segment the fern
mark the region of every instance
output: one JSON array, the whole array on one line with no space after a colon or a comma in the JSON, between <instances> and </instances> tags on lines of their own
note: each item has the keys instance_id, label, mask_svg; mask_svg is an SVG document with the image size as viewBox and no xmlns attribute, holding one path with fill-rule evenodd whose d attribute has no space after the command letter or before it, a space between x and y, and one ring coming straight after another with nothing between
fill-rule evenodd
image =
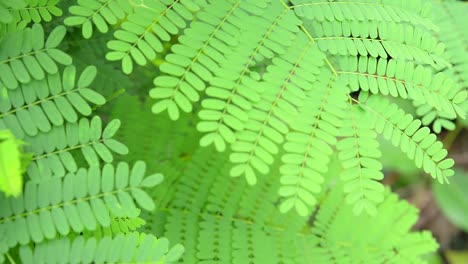
<instances>
[{"instance_id":1,"label":"fern","mask_svg":"<svg viewBox=\"0 0 468 264\"><path fill-rule=\"evenodd\" d=\"M136 6L132 14L128 16L127 21L122 24L122 29L115 32L114 36L116 40L108 42L108 47L111 51L106 56L107 59L112 61L121 60L123 72L128 74L133 71L133 61L139 65L145 65L148 60L154 60L156 57L156 52L162 52L162 41L169 41L171 35L176 35L179 31L187 26L184 20L190 20L191 16L190 11L196 11L199 7L200 2L203 4L203 1L172 1L167 0L161 1L147 1Z\"/></svg>"},{"instance_id":2,"label":"fern","mask_svg":"<svg viewBox=\"0 0 468 264\"><path fill-rule=\"evenodd\" d=\"M399 259L401 263L411 263L419 258L411 253L417 252L422 254L434 250L436 246L429 233L408 233L409 228L416 219L416 211L405 202L398 201L394 195L384 192L385 202L380 205L378 210L385 210L386 214L379 214L379 218L371 217L365 214L355 218L350 207L346 206L341 188L334 188L331 192L327 190L321 193L322 200L312 228L307 227L307 220L291 212L286 214L277 215L275 205L279 182L268 177L275 177L271 174L260 179L255 186L247 188L245 182L239 179L231 179L224 177L229 171L229 164L220 167L213 164L224 164L227 159L227 154L218 154L213 148L199 150L187 167L180 181L175 184L176 191L168 204L159 208L149 219L159 219L149 224L158 231L159 221L165 221L165 226L162 232L172 241L183 243L187 249L182 258L183 263L215 262L220 263L311 263L346 263L346 259L371 263L381 263L382 257L386 259ZM416 241L421 241L411 250L394 251L393 247L410 244ZM367 237L359 228L367 230L374 228L381 231L369 232ZM356 227L356 236L350 235L349 224ZM333 162L332 173L336 173L339 163ZM395 232L388 232L383 226L394 228ZM385 243L376 243L383 235ZM327 174L327 182L331 181L332 174ZM390 211L389 207L399 209Z\"/></svg>"},{"instance_id":3,"label":"fern","mask_svg":"<svg viewBox=\"0 0 468 264\"><path fill-rule=\"evenodd\" d=\"M89 40L93 33L93 24L100 32L105 33L109 30L108 25L113 25L117 24L118 20L126 17L128 13L132 13L132 7L127 0L108 0L100 1L92 0L90 1L79 1L77 5L70 6L69 11L71 15L64 20L64 24L68 26L76 26L80 25L82 28L82 35Z\"/></svg>"},{"instance_id":4,"label":"fern","mask_svg":"<svg viewBox=\"0 0 468 264\"><path fill-rule=\"evenodd\" d=\"M69 172L75 173L78 167L75 157L78 156L70 154L74 150L81 150L82 155L89 166L98 166L101 162L108 163L112 162L114 158L112 152L124 155L128 153L128 148L118 141L111 139L121 122L115 119L101 132L102 122L97 116L90 121L84 118L77 123L71 123L61 127L57 127L46 134L41 134L34 138L28 140L32 143L30 147L34 154L32 160L33 162L28 169L28 173L33 181L51 177L51 176L62 177ZM52 137L54 139L54 143L49 143Z\"/></svg>"},{"instance_id":5,"label":"fern","mask_svg":"<svg viewBox=\"0 0 468 264\"><path fill-rule=\"evenodd\" d=\"M105 103L105 99L100 95L88 88L96 74L96 67L89 67L80 75L76 87L75 84L76 71L74 67L67 67L64 70L62 79L59 74L51 74L39 81L32 81L14 90L5 90L1 98L2 106L0 117L10 126L15 129L15 133L22 139L24 135L31 136L35 136L40 132L48 132L52 129L52 125L59 126L63 125L65 121L72 123L77 122L78 116L77 112L85 116L90 115L92 111L90 103L101 105Z\"/></svg>"},{"instance_id":6,"label":"fern","mask_svg":"<svg viewBox=\"0 0 468 264\"><path fill-rule=\"evenodd\" d=\"M135 216L137 213L134 200L143 208L151 211L155 205L145 192L140 189L144 187L152 187L162 180L159 174L144 179L145 163L135 163L130 172L128 164L122 162L115 168L111 165L107 165L101 170L96 167L92 167L88 170L80 169L75 173L67 174L63 179L55 177L48 180L44 180L39 183L28 182L25 187L25 192L17 198L2 199L2 215L0 219L0 228L5 230L8 245L13 248L17 243L25 244L31 241L38 243L45 239L52 239L59 235L68 235L70 231L79 232L85 230L95 230L98 225L110 226L110 214L120 217L127 216ZM18 235L17 230L23 231ZM37 196L37 200L32 198Z\"/></svg>"},{"instance_id":7,"label":"fern","mask_svg":"<svg viewBox=\"0 0 468 264\"><path fill-rule=\"evenodd\" d=\"M45 72L53 74L58 72L57 62L63 65L70 65L72 61L71 57L60 50L56 48L65 36L66 31L65 27L60 26L53 30L46 40L44 40L44 30L38 23L29 28L12 32L0 42L1 51L0 56L0 70L3 74L1 76L1 81L3 85L10 89L16 89L19 83L25 84L30 82L32 78L36 80L42 80Z\"/></svg>"},{"instance_id":8,"label":"fern","mask_svg":"<svg viewBox=\"0 0 468 264\"><path fill-rule=\"evenodd\" d=\"M383 186L386 145L378 135L397 148L418 168L437 180L436 184L449 182L455 165L437 134L444 129L455 129L466 116L465 34L455 28L463 24L465 6L456 2L358 0L354 1L296 0L146 0L10 1L0 0L0 191L0 261L32 263L118 262L193 263L424 263L424 255L435 251L438 245L429 233L410 231L418 212ZM405 100L415 108L404 107ZM69 10L61 19L62 10Z\"/></svg>"},{"instance_id":9,"label":"fern","mask_svg":"<svg viewBox=\"0 0 468 264\"><path fill-rule=\"evenodd\" d=\"M67 263L78 262L82 263L99 262L103 262L140 263L144 262L161 263L174 263L184 251L181 245L176 245L169 249L167 239L163 238L157 238L151 235L133 233L128 235L118 235L113 238L105 238L98 240L93 238L87 239L80 237L73 240L65 238L53 240L32 249L28 246L21 247L19 252L22 263ZM86 251L86 255L81 253ZM130 250L121 250L123 249L132 249Z\"/></svg>"}]
</instances>

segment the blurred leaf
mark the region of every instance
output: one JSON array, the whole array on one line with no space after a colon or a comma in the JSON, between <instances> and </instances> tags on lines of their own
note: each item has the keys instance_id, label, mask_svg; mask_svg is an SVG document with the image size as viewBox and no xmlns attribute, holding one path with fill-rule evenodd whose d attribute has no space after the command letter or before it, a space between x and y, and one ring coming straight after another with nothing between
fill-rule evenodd
<instances>
[{"instance_id":1,"label":"blurred leaf","mask_svg":"<svg viewBox=\"0 0 468 264\"><path fill-rule=\"evenodd\" d=\"M464 264L468 263L468 250L464 250L466 251L447 251L446 254L445 254L450 264Z\"/></svg>"},{"instance_id":2,"label":"blurred leaf","mask_svg":"<svg viewBox=\"0 0 468 264\"><path fill-rule=\"evenodd\" d=\"M456 225L462 229L468 232L468 192L466 191L468 187L468 174L460 170L456 170L455 174L450 180L450 184L433 184L433 190L435 198L439 206L446 216Z\"/></svg>"}]
</instances>

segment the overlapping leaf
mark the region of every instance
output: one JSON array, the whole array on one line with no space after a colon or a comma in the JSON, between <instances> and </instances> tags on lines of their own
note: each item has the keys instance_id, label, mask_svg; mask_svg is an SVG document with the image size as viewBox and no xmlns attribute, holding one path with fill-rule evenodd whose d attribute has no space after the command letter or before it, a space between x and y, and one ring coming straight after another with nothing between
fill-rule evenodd
<instances>
[{"instance_id":1,"label":"overlapping leaf","mask_svg":"<svg viewBox=\"0 0 468 264\"><path fill-rule=\"evenodd\" d=\"M252 69L260 55L269 58L276 54L282 54L287 47L294 41L296 33L300 30L297 26L301 23L294 15L294 13L273 2L266 11L266 21L260 18L252 21L240 37L241 41L231 53L225 55L226 59L220 66L219 70L212 80L206 91L208 98L202 101L202 109L199 113L200 121L197 125L198 131L206 133L200 140L200 146L214 145L218 151L223 151L226 147L226 143L233 143L236 139L234 132L244 130L248 116L248 112L260 99L263 88L259 83L260 75Z\"/></svg>"}]
</instances>

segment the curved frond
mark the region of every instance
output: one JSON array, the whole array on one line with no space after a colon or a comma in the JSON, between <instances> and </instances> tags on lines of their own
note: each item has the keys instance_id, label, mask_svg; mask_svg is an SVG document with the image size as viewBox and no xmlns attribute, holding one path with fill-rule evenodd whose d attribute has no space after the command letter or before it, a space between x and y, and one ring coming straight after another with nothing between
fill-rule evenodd
<instances>
[{"instance_id":1,"label":"curved frond","mask_svg":"<svg viewBox=\"0 0 468 264\"><path fill-rule=\"evenodd\" d=\"M430 19L431 3L419 0L413 1L406 1L398 0L394 1L378 0L377 1L371 0L334 1L314 0L292 0L292 5L289 7L294 9L299 16L312 20L323 21L362 21L366 20L373 21L400 22L421 26L434 31L437 28Z\"/></svg>"},{"instance_id":2,"label":"curved frond","mask_svg":"<svg viewBox=\"0 0 468 264\"><path fill-rule=\"evenodd\" d=\"M314 219L311 240L313 244L304 252L313 263L326 264L351 263L356 261L364 263L383 263L387 262L402 263L423 263L423 256L428 253L437 250L438 246L434 238L426 231L416 233L410 231L411 226L417 221L417 210L405 201L399 201L397 195L391 194L387 188L383 194L384 200L377 208L378 214L374 216L363 214L353 217L352 208L344 205L346 200L339 185L333 188L327 195Z\"/></svg>"},{"instance_id":3,"label":"curved frond","mask_svg":"<svg viewBox=\"0 0 468 264\"><path fill-rule=\"evenodd\" d=\"M204 91L206 86L204 82L210 82L225 59L225 54L229 54L232 49L239 44L240 33L246 26L245 13L258 11L255 15L260 15L261 10L258 6L264 5L264 1L235 1L223 0L213 2L197 13L198 20L193 21L190 25L178 39L179 43L172 46L172 53L166 56L165 62L159 67L164 74L154 79L155 88L150 91L150 96L160 100L153 106L153 112L157 113L167 110L171 119L178 119L179 113L179 108L184 112L192 112L192 103L200 100L199 92Z\"/></svg>"},{"instance_id":4,"label":"curved frond","mask_svg":"<svg viewBox=\"0 0 468 264\"><path fill-rule=\"evenodd\" d=\"M367 117L365 113L350 101L346 117L339 135L343 137L337 144L338 156L342 164L343 170L340 176L340 180L344 183L343 189L346 194L346 202L354 205L353 212L358 216L363 210L370 215L375 215L377 212L377 206L384 198L383 194L384 188L382 184L378 181L384 178L382 171L383 167L379 159L382 155L376 138L377 134L373 131L370 123L366 121Z\"/></svg>"},{"instance_id":5,"label":"curved frond","mask_svg":"<svg viewBox=\"0 0 468 264\"><path fill-rule=\"evenodd\" d=\"M430 65L446 65L441 57L443 50L443 45L437 41L430 31L424 31L411 25L396 23L379 23L366 21L362 22L357 21L329 22L328 21L318 22L314 21L309 24L314 31L315 40L317 41L321 50L330 52L332 55L339 54L337 55L367 56L385 58L390 57L394 59L408 60Z\"/></svg>"},{"instance_id":6,"label":"curved frond","mask_svg":"<svg viewBox=\"0 0 468 264\"><path fill-rule=\"evenodd\" d=\"M411 62L401 60L367 57L349 57L342 60L343 70L338 72L342 78L346 80L353 92L359 89L363 91L369 91L374 94L390 95L394 97L400 97L406 99L410 99L421 104L425 104L434 108L447 116L454 118L458 115L464 118L465 114L459 106L465 101L467 92L463 88L458 86L445 74L441 73L433 74L433 69L419 65L415 65Z\"/></svg>"},{"instance_id":7,"label":"curved frond","mask_svg":"<svg viewBox=\"0 0 468 264\"><path fill-rule=\"evenodd\" d=\"M421 125L422 122L418 119L414 119L411 115L406 113L395 104L391 103L387 100L378 96L371 96L364 104L365 109L369 110L369 115L372 116L372 125L378 133L382 133L387 140L391 140L392 144L398 147L412 160L413 160L418 168L423 168L425 172L436 178L441 183L448 182L447 177L453 176L454 172L451 168L454 164L453 159L447 157L448 152L443 147L442 142L438 141L436 135L430 132L430 129Z\"/></svg>"},{"instance_id":8,"label":"curved frond","mask_svg":"<svg viewBox=\"0 0 468 264\"><path fill-rule=\"evenodd\" d=\"M88 40L93 34L93 25L102 33L106 33L109 29L109 25L115 25L133 11L133 7L128 0L82 0L78 1L78 5L69 6L69 12L71 15L64 19L64 24L68 26L82 26L82 35Z\"/></svg>"}]
</instances>

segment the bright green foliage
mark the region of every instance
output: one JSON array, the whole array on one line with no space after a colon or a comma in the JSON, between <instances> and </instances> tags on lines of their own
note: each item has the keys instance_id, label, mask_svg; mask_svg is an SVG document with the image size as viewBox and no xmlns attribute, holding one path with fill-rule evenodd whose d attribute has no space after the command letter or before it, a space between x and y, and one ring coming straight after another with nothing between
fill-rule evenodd
<instances>
[{"instance_id":1,"label":"bright green foliage","mask_svg":"<svg viewBox=\"0 0 468 264\"><path fill-rule=\"evenodd\" d=\"M425 127L421 127L421 121L413 118L410 114L407 114L395 104L391 104L387 100L377 96L372 96L365 104L364 109L369 109L371 123L377 132L382 134L386 139L391 141L394 146L398 146L411 160L414 160L415 164L418 168L423 168L425 172L436 178L441 183L448 182L447 177L453 176L454 172L451 168L454 164L454 160L450 158L446 158L448 153L443 147L443 145L437 138L435 134L431 133L429 128Z\"/></svg>"},{"instance_id":2,"label":"bright green foliage","mask_svg":"<svg viewBox=\"0 0 468 264\"><path fill-rule=\"evenodd\" d=\"M230 160L233 164L231 176L244 176L249 184L255 184L260 174L267 174L282 150L288 153L281 158L284 163L281 195L285 198L280 208L284 212L294 208L302 215L307 215L311 206L315 205L323 173L327 171L326 162L331 148L338 142L343 164L348 170L342 176L349 202L355 205L355 213L365 211L372 214L376 212L375 205L382 201L383 187L378 181L383 178L380 152L376 143L374 128L371 124L354 109L346 115L340 114L324 122L320 114L306 132L299 124L310 118L311 111L304 108L305 114L300 116L300 109L309 101L308 90L313 98L318 94L329 94L324 90L333 87L336 91L323 99L334 103L344 102L351 92L368 92L407 99L434 109L449 118L465 117L464 102L467 96L465 88L456 84L447 74L434 72L433 70L451 65L444 59L444 44L433 36L437 27L430 19L430 3L395 1L377 4L373 1L349 2L308 1L293 1L288 5L281 1L272 1L244 10L251 14L248 19L242 19L242 5L250 1L232 1L228 4L219 6L210 2L195 15L201 20L195 21L184 31L160 68L164 75L156 77L150 96L159 100L152 109L156 114L166 110L172 120L178 119L181 111L190 113L201 97L199 93L205 91L206 98L202 100L197 130L204 133L200 140L200 146L214 145L218 151L233 150ZM299 157L309 151L290 142L283 145L284 138L291 133L289 141L314 142L314 153L322 153L315 162L325 166L314 165L308 156ZM297 130L308 135L309 139L298 139ZM435 176L439 173L426 165L425 171ZM410 152L409 156L419 164L420 159ZM211 13L216 13L218 18L211 23L205 19L216 17ZM333 107L326 104L321 108L327 111ZM348 144L355 139L363 144ZM449 169L451 162L442 163ZM340 109L345 109L344 104L338 104ZM229 21L238 21L232 27ZM385 111L380 106L376 111Z\"/></svg>"},{"instance_id":3,"label":"bright green foliage","mask_svg":"<svg viewBox=\"0 0 468 264\"><path fill-rule=\"evenodd\" d=\"M23 182L23 177L22 175L29 161L25 154L23 153L21 144L24 144L21 141L16 139L12 133L8 130L0 130L0 191L5 193L6 196L18 196L22 192Z\"/></svg>"},{"instance_id":4,"label":"bright green foliage","mask_svg":"<svg viewBox=\"0 0 468 264\"><path fill-rule=\"evenodd\" d=\"M124 19L127 15L127 14L132 12L132 7L128 1L124 0L80 0L77 5L69 6L69 11L71 15L64 20L64 24L68 26L75 26L80 25L82 28L82 35L87 39L91 38L93 33L93 24L102 33L106 33L109 29L108 25L114 25L118 23L120 19Z\"/></svg>"},{"instance_id":5,"label":"bright green foliage","mask_svg":"<svg viewBox=\"0 0 468 264\"><path fill-rule=\"evenodd\" d=\"M278 196L277 191L280 185L273 173L261 178L256 185L250 187L240 178L231 179L225 176L229 173L229 164L220 167L215 164L225 164L228 156L223 153L219 154L212 148L198 150L180 173L172 176L178 179L172 186L175 190L166 204L162 204L155 212L150 215L147 230L165 235L172 241L184 244L186 248L181 263L200 263L205 262L228 263L346 263L351 259L369 263L381 263L382 259L392 260L396 263L417 263L421 260L418 255L436 250L437 245L428 232L420 233L409 232L409 228L417 219L416 210L406 202L398 201L397 196L385 191L383 195L385 199L376 209L380 212L376 218L363 214L357 217L353 215L352 208L345 204L341 185L329 191L327 186L321 194L321 206L316 209L316 217L312 218L312 227L308 226L308 220L292 212L285 214L278 214L275 204ZM331 174L325 175L330 183L339 171L339 163L333 162ZM160 229L161 221L165 222L164 229Z\"/></svg>"},{"instance_id":6,"label":"bright green foliage","mask_svg":"<svg viewBox=\"0 0 468 264\"><path fill-rule=\"evenodd\" d=\"M28 173L33 181L39 181L44 178L48 178L52 176L62 177L69 172L75 173L78 168L75 158L77 155L72 155L70 151L79 150L89 166L98 166L101 162L108 163L112 162L114 158L112 152L122 155L128 154L128 148L118 141L112 139L113 134L117 131L119 120L114 120L102 131L102 122L100 118L95 117L90 121L85 118L80 119L78 123L68 123L63 126L54 127L48 134L42 133L35 137L25 139L32 143L28 148L34 153L33 162L28 169ZM55 139L51 142L51 138Z\"/></svg>"},{"instance_id":7,"label":"bright green foliage","mask_svg":"<svg viewBox=\"0 0 468 264\"><path fill-rule=\"evenodd\" d=\"M53 16L61 16L63 12L57 5L60 0L17 0L13 1L7 0L0 0L0 22L3 23L17 23L15 22L28 23L30 22L39 23L42 21L48 22L52 20Z\"/></svg>"},{"instance_id":8,"label":"bright green foliage","mask_svg":"<svg viewBox=\"0 0 468 264\"><path fill-rule=\"evenodd\" d=\"M0 43L0 70L2 74L0 77L0 82L9 89L16 89L19 83L24 84L30 83L31 79L39 80L43 79L46 73L54 74L58 72L57 63L64 65L71 65L72 59L70 56L57 48L65 36L66 29L63 25L56 28L45 39L43 27L39 24L34 24L31 28L27 28L23 30L14 31L6 35Z\"/></svg>"},{"instance_id":9,"label":"bright green foliage","mask_svg":"<svg viewBox=\"0 0 468 264\"><path fill-rule=\"evenodd\" d=\"M91 167L87 170L81 167L76 173L70 173L62 178L55 177L35 183L30 181L26 184L24 193L17 198L1 198L2 209L0 219L0 229L4 231L7 238L5 242L10 248L18 244L24 245L32 241L39 243L47 239L52 239L60 235L64 236L72 232L80 233L84 230L94 230L99 226L110 227L110 217L135 217L138 213L135 202L142 208L149 210L154 210L154 202L142 188L150 188L162 181L161 175L153 175L145 178L145 163L138 162L130 169L128 163L120 163L115 167L109 164L105 165L102 170L97 167Z\"/></svg>"},{"instance_id":10,"label":"bright green foliage","mask_svg":"<svg viewBox=\"0 0 468 264\"><path fill-rule=\"evenodd\" d=\"M4 119L0 123L0 127L6 126L11 128L21 138L28 136L34 137L41 132L49 132L53 126L62 126L64 122L75 123L78 119L78 114L86 116L90 115L92 111L91 104L103 105L106 100L102 96L90 89L88 87L96 76L96 68L92 66L85 69L79 77L75 85L76 71L72 65L64 69L62 76L58 73L52 74L48 74L47 77L41 80L32 80L28 83L22 85L18 88L13 90L3 90L0 99L0 118Z\"/></svg>"},{"instance_id":11,"label":"bright green foliage","mask_svg":"<svg viewBox=\"0 0 468 264\"><path fill-rule=\"evenodd\" d=\"M230 263L424 263L423 256L438 248L430 233L409 231L417 217L416 209L401 201L382 186L384 150L381 138L387 140L420 169L443 183L450 182L454 163L437 137L442 128L454 129L454 120L466 117L466 35L456 29L465 22L466 5L454 2L435 3L434 21L430 0L259 0L79 0L75 1L35 0L10 1L0 0L0 131L11 131L0 144L8 142L9 152L0 149L0 163L13 156L15 163L1 164L0 187L13 195L11 187L4 188L4 179L15 179L16 198L0 193L0 263L7 259L27 263L83 262ZM18 139L24 142L23 149L32 156L21 184L19 158ZM5 168L14 165L15 178L6 178ZM414 118L403 101L416 107ZM54 19L62 13L58 7L69 11L65 17ZM150 176L145 178L146 163Z\"/></svg>"},{"instance_id":12,"label":"bright green foliage","mask_svg":"<svg viewBox=\"0 0 468 264\"><path fill-rule=\"evenodd\" d=\"M166 75L155 78L154 83L157 87L150 91L151 97L162 100L154 105L153 112L158 113L166 110L173 121L179 118L179 109L189 113L192 109L191 103L199 100L199 92L204 91L206 87L204 82L208 82L215 77L214 73L226 62L225 56L230 53L233 46L239 45L240 30L250 22L243 19L246 11L253 12L257 15L261 15L262 11L258 6L265 6L264 1L231 1L224 0L215 2L199 12L199 21L194 21L179 39L180 43L172 47L173 54L166 55L166 63L162 64L160 68ZM206 92L214 94L219 88L212 87ZM274 15L279 11L277 7L275 12L268 12L267 15ZM269 26L266 22L263 27ZM226 89L231 87L220 87ZM217 110L215 106L210 107ZM239 54L234 52L235 56Z\"/></svg>"},{"instance_id":13,"label":"bright green foliage","mask_svg":"<svg viewBox=\"0 0 468 264\"><path fill-rule=\"evenodd\" d=\"M316 205L317 201L316 195L322 191L322 185L324 181L323 175L328 171L328 165L335 146L337 142L336 138L339 134L338 128L342 126L342 120L345 115L345 111L347 106L347 97L342 93L343 89L338 80L331 79L330 72L323 72L318 75L322 78L313 85L321 91L312 90L308 92L307 101L300 109L299 115L291 124L292 131L287 134L284 146L285 153L281 157L282 165L280 169L281 176L280 181L282 186L279 190L279 195L285 198L279 207L280 211L285 212L293 208L301 215L305 216L310 214L310 208Z\"/></svg>"},{"instance_id":14,"label":"bright green foliage","mask_svg":"<svg viewBox=\"0 0 468 264\"><path fill-rule=\"evenodd\" d=\"M425 263L414 253L423 254L434 251L438 246L431 238L431 234L427 231L419 233L409 232L412 224L417 220L416 209L412 207L406 202L398 201L396 194L389 194L388 189L383 193L384 200L378 207L378 214L373 217L363 214L352 217L351 207L343 206L344 198L339 188L334 188L327 196L315 218L312 228L313 238L309 241L313 243L312 250L304 252L313 263L350 263L356 261L364 263Z\"/></svg>"},{"instance_id":15,"label":"bright green foliage","mask_svg":"<svg viewBox=\"0 0 468 264\"><path fill-rule=\"evenodd\" d=\"M121 60L123 72L128 74L133 71L133 61L139 65L146 65L147 61L156 59L156 52L160 52L163 50L162 41L170 41L172 35L178 34L180 30L187 26L184 20L188 20L192 19L191 12L199 9L197 2L204 2L191 0L185 1L157 0L149 0L135 6L133 12L128 16L126 21L120 25L122 29L118 30L114 33L115 40L108 42L108 47L111 51L105 56L110 61Z\"/></svg>"},{"instance_id":16,"label":"bright green foliage","mask_svg":"<svg viewBox=\"0 0 468 264\"><path fill-rule=\"evenodd\" d=\"M21 258L22 263L92 263L175 263L180 257L183 252L183 247L179 244L169 249L169 243L167 239L163 238L156 238L155 236L135 233L126 235L120 234L113 238L108 237L98 240L94 238L84 239L81 236L73 240L66 238L55 239L32 249L28 246L22 246L19 253Z\"/></svg>"}]
</instances>

